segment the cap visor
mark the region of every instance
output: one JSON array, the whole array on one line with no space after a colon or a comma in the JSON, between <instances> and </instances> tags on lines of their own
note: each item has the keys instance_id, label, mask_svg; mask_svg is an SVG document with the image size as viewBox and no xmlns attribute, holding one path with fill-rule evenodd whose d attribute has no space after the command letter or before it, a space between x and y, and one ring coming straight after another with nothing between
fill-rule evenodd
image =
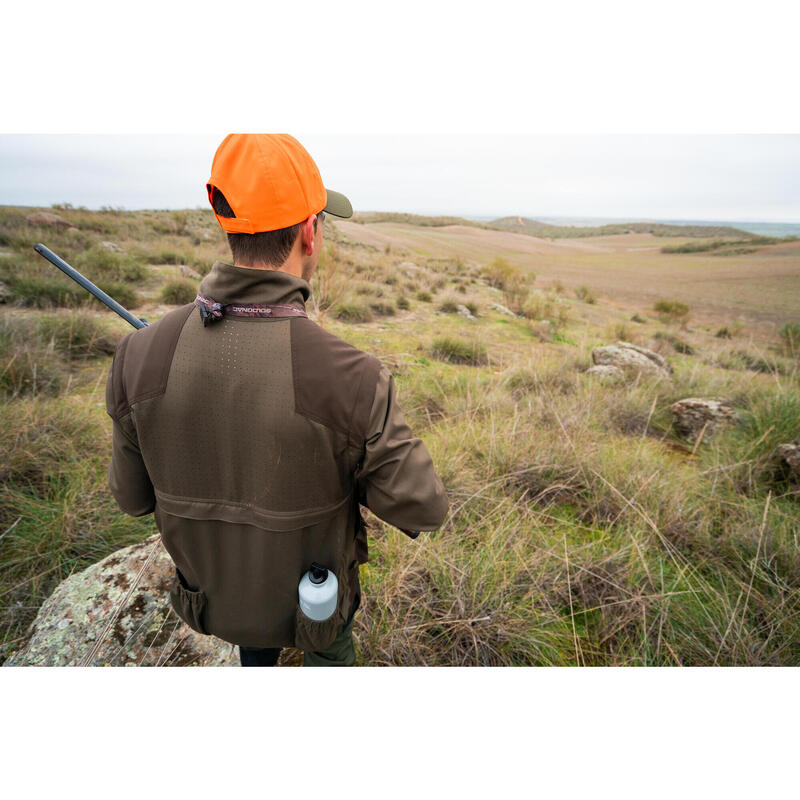
<instances>
[{"instance_id":1,"label":"cap visor","mask_svg":"<svg viewBox=\"0 0 800 800\"><path fill-rule=\"evenodd\" d=\"M353 214L353 208L348 198L342 194L331 190L326 189L327 195L327 203L324 209L326 213L343 218L350 218Z\"/></svg>"}]
</instances>

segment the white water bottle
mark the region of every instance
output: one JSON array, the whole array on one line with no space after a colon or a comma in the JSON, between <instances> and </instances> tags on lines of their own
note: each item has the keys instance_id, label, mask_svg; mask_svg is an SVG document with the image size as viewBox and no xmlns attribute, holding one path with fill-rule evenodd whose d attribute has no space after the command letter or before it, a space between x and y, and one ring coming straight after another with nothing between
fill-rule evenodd
<instances>
[{"instance_id":1,"label":"white water bottle","mask_svg":"<svg viewBox=\"0 0 800 800\"><path fill-rule=\"evenodd\" d=\"M299 602L301 610L306 616L315 621L323 621L329 619L336 610L338 595L338 582L335 574L331 571L317 563L313 562L309 570L302 577L299 586Z\"/></svg>"}]
</instances>

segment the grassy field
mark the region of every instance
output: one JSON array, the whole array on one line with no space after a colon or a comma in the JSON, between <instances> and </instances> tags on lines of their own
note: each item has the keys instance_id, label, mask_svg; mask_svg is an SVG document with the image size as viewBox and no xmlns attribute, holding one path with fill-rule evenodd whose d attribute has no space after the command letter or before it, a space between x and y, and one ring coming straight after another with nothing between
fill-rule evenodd
<instances>
[{"instance_id":1,"label":"grassy field","mask_svg":"<svg viewBox=\"0 0 800 800\"><path fill-rule=\"evenodd\" d=\"M800 436L800 377L797 340L780 333L800 321L800 242L757 245L748 253L662 252L662 248L710 241L641 233L551 239L466 225L419 225L409 221L325 222L326 241L309 308L320 325L384 360L395 376L406 417L428 447L451 497L451 513L441 530L412 541L368 513L371 562L361 569L366 601L356 623L360 664L556 665L800 664L800 492L775 457L775 446ZM40 240L152 321L189 295L216 258L227 258L227 245L210 212L91 212L67 208L49 209L67 224L35 225L25 221L33 209L0 208L0 363L2 484L0 488L0 660L14 649L44 598L65 575L153 532L151 519L131 519L118 511L104 483L111 429L103 407L104 383L114 345L129 328L79 291L31 249ZM623 339L661 352L675 369L671 380L642 376L630 383L602 382L586 374L593 347ZM669 404L687 396L727 398L741 421L698 444L680 438L671 421ZM659 300L665 309L688 305L688 315L655 312Z\"/></svg>"}]
</instances>

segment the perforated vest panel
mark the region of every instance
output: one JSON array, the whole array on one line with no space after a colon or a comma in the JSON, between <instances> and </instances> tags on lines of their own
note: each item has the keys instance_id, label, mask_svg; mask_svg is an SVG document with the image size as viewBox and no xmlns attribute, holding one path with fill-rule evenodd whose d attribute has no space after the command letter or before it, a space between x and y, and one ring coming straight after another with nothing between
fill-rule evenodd
<instances>
[{"instance_id":1,"label":"perforated vest panel","mask_svg":"<svg viewBox=\"0 0 800 800\"><path fill-rule=\"evenodd\" d=\"M289 319L225 319L204 329L199 314L192 314L185 323L176 346L164 394L135 402L133 411L143 456L158 496L217 504L245 516L223 512L220 518L246 522L249 510L256 514L253 522L269 529L296 528L315 515L334 508L350 495L358 453L349 448L346 432L334 430L295 411ZM271 517L287 516L287 523L271 522Z\"/></svg>"}]
</instances>

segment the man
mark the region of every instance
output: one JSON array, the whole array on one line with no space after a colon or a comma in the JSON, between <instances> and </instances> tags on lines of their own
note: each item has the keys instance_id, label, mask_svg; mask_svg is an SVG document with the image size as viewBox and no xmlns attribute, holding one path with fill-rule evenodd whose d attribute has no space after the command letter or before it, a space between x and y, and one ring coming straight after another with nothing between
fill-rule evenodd
<instances>
[{"instance_id":1,"label":"man","mask_svg":"<svg viewBox=\"0 0 800 800\"><path fill-rule=\"evenodd\" d=\"M193 629L239 645L242 665L274 665L283 646L304 650L304 665L352 665L356 659L352 639L352 619L360 603L359 564L367 562L367 538L358 503L410 536L442 526L450 504L423 441L413 436L398 405L393 377L381 362L322 329L306 316L305 307L323 239L324 214L350 218L353 209L345 196L326 190L314 161L298 141L288 135L228 135L216 152L206 190L216 217L228 236L233 263L216 262L201 283L197 299L120 341L107 382L106 408L113 421L113 452L108 483L121 508L135 517L153 512L163 543L177 566L170 597L176 613ZM331 617L319 622L306 617L298 603L298 583L314 562L332 571L338 580L337 608Z\"/></svg>"}]
</instances>

